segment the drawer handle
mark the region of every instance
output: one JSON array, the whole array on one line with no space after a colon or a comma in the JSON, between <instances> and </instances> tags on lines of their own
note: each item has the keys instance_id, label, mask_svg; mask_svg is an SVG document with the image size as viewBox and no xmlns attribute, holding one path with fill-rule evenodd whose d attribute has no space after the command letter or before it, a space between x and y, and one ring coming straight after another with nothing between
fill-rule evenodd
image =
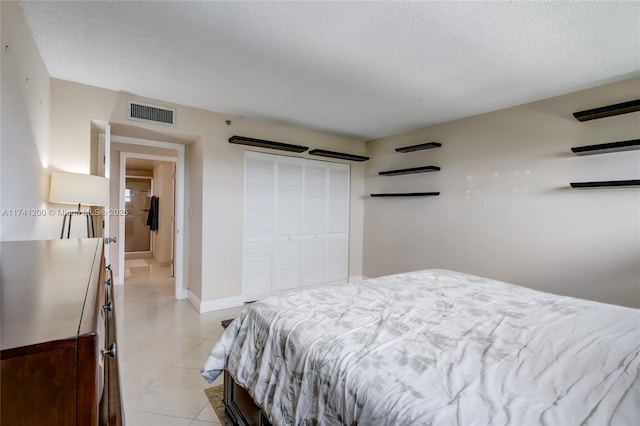
<instances>
[{"instance_id":1,"label":"drawer handle","mask_svg":"<svg viewBox=\"0 0 640 426\"><path fill-rule=\"evenodd\" d=\"M113 307L112 301L110 301L105 305L103 305L103 309L111 312L112 310L112 305Z\"/></svg>"},{"instance_id":2,"label":"drawer handle","mask_svg":"<svg viewBox=\"0 0 640 426\"><path fill-rule=\"evenodd\" d=\"M109 347L108 349L102 350L101 349L101 354L104 356L108 356L112 358L115 358L116 354L116 344L114 341Z\"/></svg>"}]
</instances>

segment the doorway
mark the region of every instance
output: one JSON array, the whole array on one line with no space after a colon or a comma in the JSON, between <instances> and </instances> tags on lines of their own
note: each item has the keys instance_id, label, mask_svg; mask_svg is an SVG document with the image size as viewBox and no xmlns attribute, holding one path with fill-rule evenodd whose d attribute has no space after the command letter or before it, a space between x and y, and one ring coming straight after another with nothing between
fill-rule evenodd
<instances>
[{"instance_id":1,"label":"doorway","mask_svg":"<svg viewBox=\"0 0 640 426\"><path fill-rule=\"evenodd\" d=\"M125 179L125 192L124 197L126 214L125 219L125 260L130 259L149 258L153 258L153 233L147 225L151 201L153 194L153 176L139 176L132 174L139 171L130 170L127 164Z\"/></svg>"},{"instance_id":2,"label":"doorway","mask_svg":"<svg viewBox=\"0 0 640 426\"><path fill-rule=\"evenodd\" d=\"M124 253L123 284L128 285L138 284L163 287L174 286L175 200L175 164L178 157L172 157L141 153L128 152L123 149L132 149L124 146L120 152L121 165L120 176L124 189L120 203L124 208Z\"/></svg>"},{"instance_id":3,"label":"doorway","mask_svg":"<svg viewBox=\"0 0 640 426\"><path fill-rule=\"evenodd\" d=\"M157 266L171 271L175 299L183 299L187 297L188 293L185 283L184 253L185 235L184 231L186 226L184 214L185 190L185 145L181 143L167 142L112 135L109 141L113 151L113 159L110 163L112 179L111 196L114 201L111 206L116 213L111 218L112 235L116 236L118 240L109 245L116 284L123 284L125 273L125 222L127 209L125 205L126 173L127 157L131 161L146 160L168 162L170 181L166 186L171 186L174 194L170 197L162 196L168 201L159 204L173 207L173 214L163 216L171 218L170 225L160 226L165 230L169 230L170 247L167 264ZM161 182L154 176L152 193L157 194ZM158 236L154 236L151 245Z\"/></svg>"}]
</instances>

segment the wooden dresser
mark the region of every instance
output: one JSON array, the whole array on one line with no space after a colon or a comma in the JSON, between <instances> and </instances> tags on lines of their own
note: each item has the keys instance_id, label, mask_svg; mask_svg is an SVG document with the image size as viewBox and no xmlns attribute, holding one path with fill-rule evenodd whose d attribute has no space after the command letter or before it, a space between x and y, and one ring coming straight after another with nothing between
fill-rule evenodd
<instances>
[{"instance_id":1,"label":"wooden dresser","mask_svg":"<svg viewBox=\"0 0 640 426\"><path fill-rule=\"evenodd\" d=\"M0 426L32 425L91 426L124 424L117 356L115 306L111 270L104 265L102 238L87 239L2 242L0 250Z\"/></svg>"}]
</instances>

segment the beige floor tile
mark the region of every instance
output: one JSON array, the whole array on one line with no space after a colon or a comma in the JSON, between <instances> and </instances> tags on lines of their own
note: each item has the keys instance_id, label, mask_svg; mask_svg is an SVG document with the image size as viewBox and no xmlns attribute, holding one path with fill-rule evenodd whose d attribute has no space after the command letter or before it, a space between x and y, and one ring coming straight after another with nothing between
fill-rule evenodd
<instances>
[{"instance_id":1,"label":"beige floor tile","mask_svg":"<svg viewBox=\"0 0 640 426\"><path fill-rule=\"evenodd\" d=\"M187 355L175 364L178 367L197 369L200 370L203 366L216 340L209 339L205 339L203 342Z\"/></svg>"},{"instance_id":2,"label":"beige floor tile","mask_svg":"<svg viewBox=\"0 0 640 426\"><path fill-rule=\"evenodd\" d=\"M209 422L219 422L220 421L217 416L210 403L209 404L208 400L206 405L201 411L196 418L198 420Z\"/></svg>"},{"instance_id":3,"label":"beige floor tile","mask_svg":"<svg viewBox=\"0 0 640 426\"><path fill-rule=\"evenodd\" d=\"M175 282L174 278L170 276L170 268L167 266L159 266L154 259L134 259L130 260L126 260L124 274L125 282L130 285L143 286L152 285L156 287L173 287Z\"/></svg>"},{"instance_id":4,"label":"beige floor tile","mask_svg":"<svg viewBox=\"0 0 640 426\"><path fill-rule=\"evenodd\" d=\"M181 418L137 411L126 411L125 416L126 426L188 426L192 424L192 419Z\"/></svg>"},{"instance_id":5,"label":"beige floor tile","mask_svg":"<svg viewBox=\"0 0 640 426\"><path fill-rule=\"evenodd\" d=\"M126 326L119 326L117 330L118 336L118 350L122 359L126 359L128 357L148 339L152 329L150 325L142 321L140 324L134 324Z\"/></svg>"},{"instance_id":6,"label":"beige floor tile","mask_svg":"<svg viewBox=\"0 0 640 426\"><path fill-rule=\"evenodd\" d=\"M220 322L224 320L236 318L240 312L244 309L244 305L239 307L233 308L220 311L212 312L210 314L215 316ZM219 327L216 327L213 331L207 338L217 340L222 334L224 330L219 322Z\"/></svg>"},{"instance_id":7,"label":"beige floor tile","mask_svg":"<svg viewBox=\"0 0 640 426\"><path fill-rule=\"evenodd\" d=\"M127 426L156 426L216 425L220 424L203 391L207 387L222 383L222 376L210 385L200 376L199 372L216 340L223 332L220 321L237 316L242 307L201 314L186 300L174 300L173 278L167 276L168 268L158 268L151 259L137 259L129 264L124 285L115 287L120 366Z\"/></svg>"},{"instance_id":8,"label":"beige floor tile","mask_svg":"<svg viewBox=\"0 0 640 426\"><path fill-rule=\"evenodd\" d=\"M127 403L130 409L140 411L194 419L209 402L203 391L207 385L200 375L199 371L185 368L173 367L147 387L135 398Z\"/></svg>"},{"instance_id":9,"label":"beige floor tile","mask_svg":"<svg viewBox=\"0 0 640 426\"><path fill-rule=\"evenodd\" d=\"M126 361L124 362L121 361L119 366L120 370L122 391L125 407L128 407L130 402L134 400L145 388L153 383L166 369L161 371L156 371L145 369L140 369L138 364Z\"/></svg>"},{"instance_id":10,"label":"beige floor tile","mask_svg":"<svg viewBox=\"0 0 640 426\"><path fill-rule=\"evenodd\" d=\"M174 298L173 291L170 289L147 287L135 287L131 288L126 283L122 286L116 286L116 290L122 293L123 305L119 312L118 320L121 325L137 324L142 321L153 321L154 323L160 320L172 310L175 303ZM193 307L190 308L197 313Z\"/></svg>"},{"instance_id":11,"label":"beige floor tile","mask_svg":"<svg viewBox=\"0 0 640 426\"><path fill-rule=\"evenodd\" d=\"M173 365L192 351L206 339L202 338L178 335L169 337L163 334L149 334L139 346L134 350L123 355L121 359L125 361L134 360L138 360L152 364Z\"/></svg>"},{"instance_id":12,"label":"beige floor tile","mask_svg":"<svg viewBox=\"0 0 640 426\"><path fill-rule=\"evenodd\" d=\"M217 422L210 422L198 420L194 420L191 424L191 426L203 426L220 425L220 423L216 421Z\"/></svg>"},{"instance_id":13,"label":"beige floor tile","mask_svg":"<svg viewBox=\"0 0 640 426\"><path fill-rule=\"evenodd\" d=\"M222 328L217 317L206 314L200 314L196 312L192 315L181 315L178 317L174 317L174 320L169 324L163 324L159 323L155 332L161 332L169 334L174 334L186 336L206 338L211 335L217 330Z\"/></svg>"},{"instance_id":14,"label":"beige floor tile","mask_svg":"<svg viewBox=\"0 0 640 426\"><path fill-rule=\"evenodd\" d=\"M201 344L204 339L179 336L174 336L169 339L164 335L149 335L147 340L143 343L132 353L120 360L121 378L125 403L134 399L142 391L170 368Z\"/></svg>"},{"instance_id":15,"label":"beige floor tile","mask_svg":"<svg viewBox=\"0 0 640 426\"><path fill-rule=\"evenodd\" d=\"M216 341L220 338L224 330L221 328L218 330L214 330L208 337L207 335L207 339L212 340L215 342Z\"/></svg>"}]
</instances>

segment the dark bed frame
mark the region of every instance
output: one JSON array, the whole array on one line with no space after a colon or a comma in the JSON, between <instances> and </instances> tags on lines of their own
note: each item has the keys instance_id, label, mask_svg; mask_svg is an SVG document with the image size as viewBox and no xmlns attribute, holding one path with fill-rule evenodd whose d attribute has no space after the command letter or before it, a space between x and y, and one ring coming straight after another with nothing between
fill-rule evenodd
<instances>
[{"instance_id":1,"label":"dark bed frame","mask_svg":"<svg viewBox=\"0 0 640 426\"><path fill-rule=\"evenodd\" d=\"M228 421L235 426L272 426L263 410L255 403L250 395L246 390L236 383L232 376L225 370L224 373L224 391L223 402L225 409L225 413Z\"/></svg>"},{"instance_id":2,"label":"dark bed frame","mask_svg":"<svg viewBox=\"0 0 640 426\"><path fill-rule=\"evenodd\" d=\"M250 395L246 390L236 383L234 379L225 369L224 374L224 387L223 402L225 409L225 414L229 422L235 426L272 426L263 410L255 403ZM224 329L231 323L232 319L221 321Z\"/></svg>"}]
</instances>

